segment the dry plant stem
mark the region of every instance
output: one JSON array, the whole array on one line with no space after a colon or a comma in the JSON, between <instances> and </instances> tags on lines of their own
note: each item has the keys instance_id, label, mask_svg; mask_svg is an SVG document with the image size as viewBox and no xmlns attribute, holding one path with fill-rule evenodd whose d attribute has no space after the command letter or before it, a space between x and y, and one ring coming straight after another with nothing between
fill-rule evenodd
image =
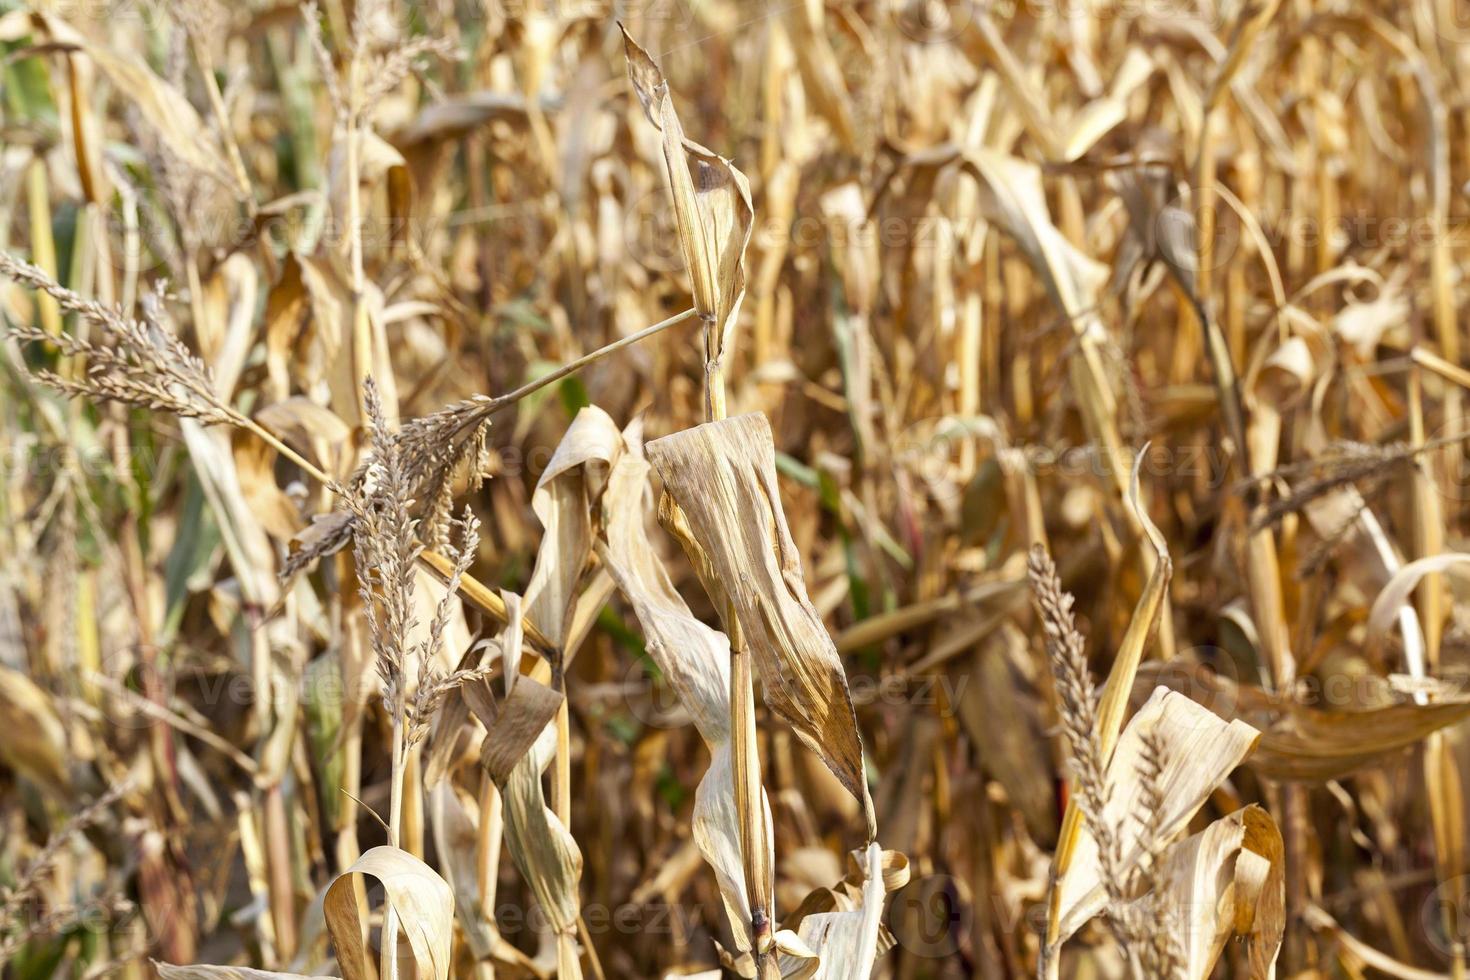
<instances>
[{"instance_id":1,"label":"dry plant stem","mask_svg":"<svg viewBox=\"0 0 1470 980\"><path fill-rule=\"evenodd\" d=\"M278 781L265 791L263 819L264 834L269 851L267 862L270 878L268 890L279 958L284 962L289 962L296 952L296 913L291 873L290 848L291 834L282 787Z\"/></svg>"},{"instance_id":2,"label":"dry plant stem","mask_svg":"<svg viewBox=\"0 0 1470 980\"><path fill-rule=\"evenodd\" d=\"M250 216L255 217L257 210L252 185L241 154L215 74L213 60L205 43L197 37L191 39L195 57L205 82L205 89L225 147L237 188Z\"/></svg>"},{"instance_id":3,"label":"dry plant stem","mask_svg":"<svg viewBox=\"0 0 1470 980\"><path fill-rule=\"evenodd\" d=\"M1436 868L1440 882L1455 880L1463 871L1464 838L1462 793L1455 761L1443 733L1435 733L1425 742L1422 763L1435 847ZM1416 456L1411 469L1416 557L1423 558L1443 551L1443 516L1428 457ZM1431 676L1439 669L1443 583L1439 576L1428 576L1421 582L1419 610L1425 645L1425 666ZM1421 449L1425 442L1422 368L1416 361L1409 369L1409 414L1411 450ZM1457 942L1451 944L1452 975L1459 980L1466 975L1465 945ZM1446 903L1443 915L1446 936L1457 936L1455 916Z\"/></svg>"},{"instance_id":4,"label":"dry plant stem","mask_svg":"<svg viewBox=\"0 0 1470 980\"><path fill-rule=\"evenodd\" d=\"M735 805L740 818L742 862L752 914L751 935L754 952L762 978L772 973L779 977L774 955L770 951L773 935L770 894L768 888L770 869L766 867L766 834L761 795L761 782L754 700L752 655L741 638L739 626L732 619L729 625L731 648L731 717L733 776L735 784Z\"/></svg>"},{"instance_id":5,"label":"dry plant stem","mask_svg":"<svg viewBox=\"0 0 1470 980\"><path fill-rule=\"evenodd\" d=\"M452 438L478 425L493 414L541 389L559 381L612 353L638 343L671 327L696 317L696 310L690 308L570 361L552 371L505 394L492 397L480 396L454 407L458 414L453 428L444 433L444 438Z\"/></svg>"},{"instance_id":6,"label":"dry plant stem","mask_svg":"<svg viewBox=\"0 0 1470 980\"><path fill-rule=\"evenodd\" d=\"M57 271L57 258L52 228L47 175L44 158L36 157L27 168L27 198L31 229L31 247L36 266L55 279ZM37 296L38 309L44 330L53 336L59 335L63 329L58 303L52 296L42 293ZM63 377L68 375L67 369L62 370Z\"/></svg>"},{"instance_id":7,"label":"dry plant stem","mask_svg":"<svg viewBox=\"0 0 1470 980\"><path fill-rule=\"evenodd\" d=\"M361 194L359 182L360 162L360 55L358 38L351 53L346 96L347 104L345 125L346 151L347 213L352 321L352 359L355 381L360 392L372 371L373 359L372 355L373 339L364 299L365 281L361 232Z\"/></svg>"},{"instance_id":8,"label":"dry plant stem","mask_svg":"<svg viewBox=\"0 0 1470 980\"><path fill-rule=\"evenodd\" d=\"M391 771L388 843L395 848L400 846L404 790L405 750L403 706L395 705L391 737ZM381 944L380 978L398 978L398 964L399 927L397 911L391 902L385 906Z\"/></svg>"},{"instance_id":9,"label":"dry plant stem","mask_svg":"<svg viewBox=\"0 0 1470 980\"><path fill-rule=\"evenodd\" d=\"M1431 183L1433 232L1431 258L1434 322L1437 338L1447 362L1459 363L1459 345L1450 272L1448 220L1449 194L1449 165L1445 110L1421 56L1410 59L1425 105L1430 146L1429 176ZM1444 516L1429 459L1420 456L1413 467L1415 523L1413 541L1418 558L1436 554L1444 550ZM1425 577L1418 591L1418 608L1424 636L1429 671L1437 670L1446 606L1446 591L1443 577L1435 573ZM1425 442L1422 372L1416 363L1409 371L1409 416L1412 446L1419 447ZM1446 390L1444 411L1447 424L1457 428L1463 423L1460 416L1461 392L1455 386ZM1458 455L1460 448L1453 445L1448 452ZM1419 337L1415 336L1414 348L1420 347ZM1417 320L1412 329L1418 333Z\"/></svg>"},{"instance_id":10,"label":"dry plant stem","mask_svg":"<svg viewBox=\"0 0 1470 980\"><path fill-rule=\"evenodd\" d=\"M696 316L696 310L690 308L561 365L551 372L503 395L487 400L483 405L484 414L488 415L520 400L542 388L559 381L610 354L639 342Z\"/></svg>"},{"instance_id":11,"label":"dry plant stem","mask_svg":"<svg viewBox=\"0 0 1470 980\"><path fill-rule=\"evenodd\" d=\"M774 928L768 883L771 871L766 865L766 832L761 793L761 774L755 715L753 667L749 650L743 641L738 624L731 616L727 622L731 651L730 699L732 745L732 776L734 780L736 810L740 818L742 860L752 917L751 940L760 980L778 980L780 975L774 952ZM705 320L706 362L706 408L708 422L725 419L726 406L724 373L720 358L714 354L716 324Z\"/></svg>"}]
</instances>

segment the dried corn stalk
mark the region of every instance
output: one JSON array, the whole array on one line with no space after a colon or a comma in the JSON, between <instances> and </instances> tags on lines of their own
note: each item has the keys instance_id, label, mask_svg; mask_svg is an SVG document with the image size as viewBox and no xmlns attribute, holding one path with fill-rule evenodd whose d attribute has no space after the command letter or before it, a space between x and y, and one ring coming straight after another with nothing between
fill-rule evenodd
<instances>
[{"instance_id":1,"label":"dried corn stalk","mask_svg":"<svg viewBox=\"0 0 1470 980\"><path fill-rule=\"evenodd\" d=\"M698 426L648 444L648 453L678 514L662 508L733 635L737 632L752 653L764 685L767 702L824 761L841 782L864 806L870 841L876 837L876 825L864 775L863 751L842 662L806 591L796 546L788 529L777 486L772 433L764 414L751 414Z\"/></svg>"},{"instance_id":2,"label":"dried corn stalk","mask_svg":"<svg viewBox=\"0 0 1470 980\"><path fill-rule=\"evenodd\" d=\"M739 952L749 952L751 911L741 857L740 825L735 803L730 738L730 650L728 637L697 620L673 585L664 566L648 539L646 526L650 466L643 457L637 432L630 432L626 448L614 465L603 500L607 541L599 552L622 592L631 604L645 635L648 651L695 724L711 753L711 765L698 786L692 822L696 845L715 873ZM761 793L766 827L771 827L768 802ZM775 862L771 854L767 866Z\"/></svg>"}]
</instances>

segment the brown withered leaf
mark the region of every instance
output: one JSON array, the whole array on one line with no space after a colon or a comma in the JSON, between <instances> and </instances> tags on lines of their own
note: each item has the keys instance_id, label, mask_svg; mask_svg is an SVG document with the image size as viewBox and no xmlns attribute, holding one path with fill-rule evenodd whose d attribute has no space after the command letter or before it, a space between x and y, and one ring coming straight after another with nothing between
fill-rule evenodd
<instances>
[{"instance_id":1,"label":"brown withered leaf","mask_svg":"<svg viewBox=\"0 0 1470 980\"><path fill-rule=\"evenodd\" d=\"M711 764L698 785L691 823L695 844L715 873L738 952L750 950L749 924L751 913L741 856L740 827L733 784L730 720L730 649L728 637L698 620L675 589L661 558L653 549L646 527L649 468L634 429L611 472L604 498L605 542L598 551L634 611L645 636L648 651L681 704L689 713L711 753ZM762 810L770 827L769 804L762 793ZM771 854L766 866L775 864Z\"/></svg>"},{"instance_id":2,"label":"brown withered leaf","mask_svg":"<svg viewBox=\"0 0 1470 980\"><path fill-rule=\"evenodd\" d=\"M764 682L767 702L827 764L846 788L864 805L871 835L874 831L872 809L865 783L861 740L841 659L806 591L799 556L779 498L771 427L763 414L750 414L701 425L654 441L646 449L671 498L687 522L686 551L698 547L689 555L726 619L726 632L744 638Z\"/></svg>"},{"instance_id":3,"label":"brown withered leaf","mask_svg":"<svg viewBox=\"0 0 1470 980\"><path fill-rule=\"evenodd\" d=\"M68 748L66 731L52 696L21 672L0 666L0 720L8 734L0 743L0 764L33 780L44 789L64 799L70 796L72 788L67 766Z\"/></svg>"},{"instance_id":4,"label":"brown withered leaf","mask_svg":"<svg viewBox=\"0 0 1470 980\"><path fill-rule=\"evenodd\" d=\"M653 59L623 30L629 77L650 122L661 131L665 170L672 198L679 238L692 284L694 305L704 323L707 364L716 370L731 338L746 287L745 254L754 222L750 188L745 175L729 160L686 138L673 104L666 79Z\"/></svg>"},{"instance_id":5,"label":"brown withered leaf","mask_svg":"<svg viewBox=\"0 0 1470 980\"><path fill-rule=\"evenodd\" d=\"M487 730L482 749L481 762L497 785L504 785L512 770L529 751L545 728L554 718L564 699L563 694L529 677L521 677L504 700L496 702L489 677L463 685L461 691L465 701Z\"/></svg>"},{"instance_id":6,"label":"brown withered leaf","mask_svg":"<svg viewBox=\"0 0 1470 980\"><path fill-rule=\"evenodd\" d=\"M1154 900L1181 911L1188 917L1184 928L1179 930L1185 980L1204 980L1210 976L1227 940L1234 934L1248 939L1249 978L1257 980L1272 976L1284 932L1284 850L1281 834L1270 814L1253 804L1236 811L1170 848L1161 862L1159 890Z\"/></svg>"},{"instance_id":7,"label":"brown withered leaf","mask_svg":"<svg viewBox=\"0 0 1470 980\"><path fill-rule=\"evenodd\" d=\"M893 946L895 940L882 923L886 896L905 886L910 881L910 867L906 854L884 849L875 841L862 851L853 851L849 858L855 868L833 888L814 891L792 917L797 932L785 929L776 937L781 953L781 969L784 980L838 980L871 976L875 959Z\"/></svg>"},{"instance_id":8,"label":"brown withered leaf","mask_svg":"<svg viewBox=\"0 0 1470 980\"><path fill-rule=\"evenodd\" d=\"M606 472L621 443L621 436L609 416L599 408L588 406L579 411L538 480L532 499L532 509L545 529L530 582L525 586L525 616L543 629L558 647L566 643L584 568L592 553L593 539L590 512L606 480Z\"/></svg>"},{"instance_id":9,"label":"brown withered leaf","mask_svg":"<svg viewBox=\"0 0 1470 980\"><path fill-rule=\"evenodd\" d=\"M207 965L173 965L152 960L154 966L162 980L309 980L305 975L231 966Z\"/></svg>"},{"instance_id":10,"label":"brown withered leaf","mask_svg":"<svg viewBox=\"0 0 1470 980\"><path fill-rule=\"evenodd\" d=\"M979 762L1005 789L1034 840L1043 846L1053 845L1059 832L1056 791L1050 774L1049 749L1036 707L1036 695L1008 657L1007 641L1015 640L1015 631L1000 630L1000 641L980 645L973 659L973 672L956 701L959 719L979 750Z\"/></svg>"},{"instance_id":11,"label":"brown withered leaf","mask_svg":"<svg viewBox=\"0 0 1470 980\"><path fill-rule=\"evenodd\" d=\"M352 879L355 874L371 875L381 883L387 900L396 910L401 929L408 936L412 961L419 977L429 980L448 980L454 921L452 890L442 877L420 859L397 847L383 845L370 849L333 881L325 896L324 913L344 980L357 980L374 976L357 898Z\"/></svg>"},{"instance_id":12,"label":"brown withered leaf","mask_svg":"<svg viewBox=\"0 0 1470 980\"><path fill-rule=\"evenodd\" d=\"M584 862L579 845L554 811L547 806L542 777L557 752L557 726L549 722L533 735L529 749L514 760L496 758L490 763L499 769L505 761L511 766L499 788L503 796L505 841L513 860L540 905L555 936L557 976L580 980L581 972L576 942L580 879ZM498 638L503 660L502 679L508 704L522 684L537 683L520 672L525 632L522 600L511 592L502 592L508 623ZM539 695L531 702L546 707Z\"/></svg>"},{"instance_id":13,"label":"brown withered leaf","mask_svg":"<svg viewBox=\"0 0 1470 980\"><path fill-rule=\"evenodd\" d=\"M1207 667L1176 662L1165 665L1152 665L1140 674L1134 698L1145 685L1162 684L1185 692L1223 718L1243 719L1262 730L1260 741L1248 764L1259 773L1274 779L1314 782L1336 779L1363 768L1382 763L1435 732L1470 717L1470 701L1456 700L1425 704L1406 702L1325 709L1289 701L1253 685L1239 684L1213 673Z\"/></svg>"}]
</instances>

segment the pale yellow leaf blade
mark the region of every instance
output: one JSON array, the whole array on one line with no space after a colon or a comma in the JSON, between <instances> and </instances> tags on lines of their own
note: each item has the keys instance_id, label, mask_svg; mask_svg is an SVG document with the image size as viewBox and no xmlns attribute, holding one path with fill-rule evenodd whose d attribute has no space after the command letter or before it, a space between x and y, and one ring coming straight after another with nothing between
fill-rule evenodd
<instances>
[{"instance_id":1,"label":"pale yellow leaf blade","mask_svg":"<svg viewBox=\"0 0 1470 980\"><path fill-rule=\"evenodd\" d=\"M450 976L454 915L454 897L448 883L423 861L401 849L382 844L367 851L332 882L326 893L323 910L344 980L366 980L374 975L352 878L356 873L374 877L381 883L387 902L395 909L402 932L407 935L418 975L426 980L446 980Z\"/></svg>"}]
</instances>

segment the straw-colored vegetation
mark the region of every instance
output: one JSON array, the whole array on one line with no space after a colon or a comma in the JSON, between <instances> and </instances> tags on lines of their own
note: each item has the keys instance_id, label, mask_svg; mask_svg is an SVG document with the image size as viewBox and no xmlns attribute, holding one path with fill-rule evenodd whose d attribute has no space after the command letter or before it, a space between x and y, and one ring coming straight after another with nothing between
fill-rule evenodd
<instances>
[{"instance_id":1,"label":"straw-colored vegetation","mask_svg":"<svg viewBox=\"0 0 1470 980\"><path fill-rule=\"evenodd\" d=\"M14 978L778 978L1466 977L1470 920L1465 565L1465 387L1460 318L1470 254L1458 233L1470 171L1470 31L1446 2L572 0L270 3L205 0L0 3L0 968Z\"/></svg>"}]
</instances>

